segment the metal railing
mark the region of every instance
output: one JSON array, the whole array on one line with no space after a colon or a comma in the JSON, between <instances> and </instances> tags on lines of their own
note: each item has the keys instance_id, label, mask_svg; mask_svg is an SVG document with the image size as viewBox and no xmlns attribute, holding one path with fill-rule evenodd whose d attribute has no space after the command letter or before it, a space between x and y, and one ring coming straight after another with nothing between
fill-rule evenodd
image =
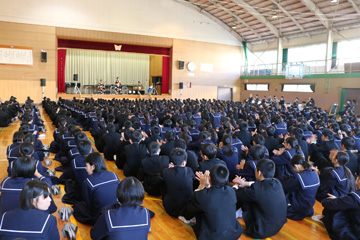
<instances>
[{"instance_id":1,"label":"metal railing","mask_svg":"<svg viewBox=\"0 0 360 240\"><path fill-rule=\"evenodd\" d=\"M302 64L304 67L304 75L319 74L329 74L352 73L360 73L360 58L349 58L345 59L339 59L319 60L296 62L291 62L284 64L278 64L274 63L268 64L264 64L245 66L241 66L241 76L267 76L282 75L286 75L286 66L289 65Z\"/></svg>"}]
</instances>

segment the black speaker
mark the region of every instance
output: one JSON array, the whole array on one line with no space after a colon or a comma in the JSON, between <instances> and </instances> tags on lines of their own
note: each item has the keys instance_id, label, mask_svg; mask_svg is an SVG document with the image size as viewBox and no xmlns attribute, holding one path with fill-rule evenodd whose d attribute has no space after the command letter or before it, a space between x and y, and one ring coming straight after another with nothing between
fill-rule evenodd
<instances>
[{"instance_id":1,"label":"black speaker","mask_svg":"<svg viewBox=\"0 0 360 240\"><path fill-rule=\"evenodd\" d=\"M179 82L179 89L183 89L183 82Z\"/></svg>"},{"instance_id":2,"label":"black speaker","mask_svg":"<svg viewBox=\"0 0 360 240\"><path fill-rule=\"evenodd\" d=\"M78 81L78 74L74 74L73 79L74 81Z\"/></svg>"},{"instance_id":3,"label":"black speaker","mask_svg":"<svg viewBox=\"0 0 360 240\"><path fill-rule=\"evenodd\" d=\"M184 61L179 61L179 68L180 70L184 69Z\"/></svg>"},{"instance_id":4,"label":"black speaker","mask_svg":"<svg viewBox=\"0 0 360 240\"><path fill-rule=\"evenodd\" d=\"M41 62L47 62L47 52L41 52Z\"/></svg>"},{"instance_id":5,"label":"black speaker","mask_svg":"<svg viewBox=\"0 0 360 240\"><path fill-rule=\"evenodd\" d=\"M43 78L41 80L41 85L42 87L46 86L46 80L47 79Z\"/></svg>"}]
</instances>

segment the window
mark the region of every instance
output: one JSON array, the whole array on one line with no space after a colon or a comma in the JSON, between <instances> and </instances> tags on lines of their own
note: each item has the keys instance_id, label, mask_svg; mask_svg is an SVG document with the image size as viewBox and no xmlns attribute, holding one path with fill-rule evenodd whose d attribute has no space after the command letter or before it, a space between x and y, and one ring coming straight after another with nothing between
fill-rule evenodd
<instances>
[{"instance_id":1,"label":"window","mask_svg":"<svg viewBox=\"0 0 360 240\"><path fill-rule=\"evenodd\" d=\"M315 92L315 84L283 84L282 87L282 91L287 92Z\"/></svg>"},{"instance_id":2,"label":"window","mask_svg":"<svg viewBox=\"0 0 360 240\"><path fill-rule=\"evenodd\" d=\"M245 90L252 91L269 91L269 84L245 84Z\"/></svg>"},{"instance_id":3,"label":"window","mask_svg":"<svg viewBox=\"0 0 360 240\"><path fill-rule=\"evenodd\" d=\"M307 46L294 47L288 48L288 61L289 63L294 62L302 62L307 66L321 66L325 64L324 62L326 54L326 45L324 42L323 44L305 45Z\"/></svg>"},{"instance_id":4,"label":"window","mask_svg":"<svg viewBox=\"0 0 360 240\"><path fill-rule=\"evenodd\" d=\"M359 61L360 51L360 39L353 39L355 40L345 41L340 41L338 44L337 58L342 59L342 62L345 63L357 62Z\"/></svg>"}]
</instances>

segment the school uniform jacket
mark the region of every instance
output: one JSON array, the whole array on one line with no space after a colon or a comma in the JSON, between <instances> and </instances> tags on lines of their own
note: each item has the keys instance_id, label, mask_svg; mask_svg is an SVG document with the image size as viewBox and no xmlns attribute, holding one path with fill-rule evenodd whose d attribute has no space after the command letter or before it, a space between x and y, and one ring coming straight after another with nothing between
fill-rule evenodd
<instances>
[{"instance_id":1,"label":"school uniform jacket","mask_svg":"<svg viewBox=\"0 0 360 240\"><path fill-rule=\"evenodd\" d=\"M21 194L22 189L25 184L26 183L31 180L38 179L36 178L26 178L20 177L14 178L10 177L6 177L2 182L0 192L1 192L0 213L3 213L20 207L19 202L20 192ZM51 188L52 184L50 179L45 177L41 177L40 181L44 182ZM57 208L53 201L52 202L48 212L52 213L56 211L58 209Z\"/></svg>"},{"instance_id":2,"label":"school uniform jacket","mask_svg":"<svg viewBox=\"0 0 360 240\"><path fill-rule=\"evenodd\" d=\"M217 157L225 162L229 171L229 180L232 181L235 177L238 171L236 167L239 163L239 159L238 152L237 148L233 148L233 155L231 156L226 155L223 151L224 147L220 148L218 148L217 153Z\"/></svg>"},{"instance_id":3,"label":"school uniform jacket","mask_svg":"<svg viewBox=\"0 0 360 240\"><path fill-rule=\"evenodd\" d=\"M180 211L185 207L190 199L193 192L193 182L195 178L194 172L188 167L176 166L172 168L165 168L163 171L163 179L165 184L165 188L163 190L163 204L166 211L169 215L176 217L180 216Z\"/></svg>"},{"instance_id":4,"label":"school uniform jacket","mask_svg":"<svg viewBox=\"0 0 360 240\"><path fill-rule=\"evenodd\" d=\"M357 190L339 198L331 199L329 198L325 199L321 202L323 206L328 212L332 212L332 214L327 215L326 214L322 220L331 237L334 239L360 239L360 190Z\"/></svg>"},{"instance_id":5,"label":"school uniform jacket","mask_svg":"<svg viewBox=\"0 0 360 240\"><path fill-rule=\"evenodd\" d=\"M100 210L104 206L115 204L117 202L116 193L117 188L120 181L115 173L107 171L102 172L94 173L84 180L82 190L82 197L88 207L90 208L95 217Z\"/></svg>"},{"instance_id":6,"label":"school uniform jacket","mask_svg":"<svg viewBox=\"0 0 360 240\"><path fill-rule=\"evenodd\" d=\"M239 238L243 231L243 230L236 218L236 195L234 189L227 185L224 186L213 186L210 188L206 188L202 190L194 192L189 203L186 208L184 216L187 219L191 219L192 217L196 217L196 223L193 228L198 240L235 240Z\"/></svg>"},{"instance_id":7,"label":"school uniform jacket","mask_svg":"<svg viewBox=\"0 0 360 240\"><path fill-rule=\"evenodd\" d=\"M126 159L123 168L124 175L128 177L129 176L136 176L137 173L141 165L141 160L145 158L147 154L147 149L145 145L144 144L136 143L132 143L134 144L126 145L124 148L124 153L126 157Z\"/></svg>"},{"instance_id":8,"label":"school uniform jacket","mask_svg":"<svg viewBox=\"0 0 360 240\"><path fill-rule=\"evenodd\" d=\"M99 217L90 232L92 240L102 240L100 239L112 240L127 239L146 240L150 229L150 217L149 210L141 206L135 207L122 207L117 203L115 208L105 210Z\"/></svg>"},{"instance_id":9,"label":"school uniform jacket","mask_svg":"<svg viewBox=\"0 0 360 240\"><path fill-rule=\"evenodd\" d=\"M243 212L243 217L246 227L245 233L254 238L266 238L274 235L280 231L280 230L287 221L286 215L287 211L287 203L281 183L277 179L273 178L274 179L265 179L262 181L257 181L248 188L236 190L237 202L242 206Z\"/></svg>"},{"instance_id":10,"label":"school uniform jacket","mask_svg":"<svg viewBox=\"0 0 360 240\"><path fill-rule=\"evenodd\" d=\"M204 160L199 163L199 167L198 171L200 171L204 173L207 169L208 170L210 171L213 166L217 164L222 164L227 167L226 163L224 161L217 158L212 159Z\"/></svg>"},{"instance_id":11,"label":"school uniform jacket","mask_svg":"<svg viewBox=\"0 0 360 240\"><path fill-rule=\"evenodd\" d=\"M308 169L300 173L297 173L289 179L283 183L283 188L288 202L287 215L288 218L294 220L301 220L306 217L312 216L314 212L313 207L315 203L315 198L318 188L320 185L320 180L316 171Z\"/></svg>"},{"instance_id":12,"label":"school uniform jacket","mask_svg":"<svg viewBox=\"0 0 360 240\"><path fill-rule=\"evenodd\" d=\"M345 175L345 172L343 167L326 167L328 168L324 168L320 175L320 186L317 193L316 198L320 203L323 200L328 197L327 193L329 193L337 197L341 197L344 196L350 192L350 190L347 186L347 182L348 180Z\"/></svg>"},{"instance_id":13,"label":"school uniform jacket","mask_svg":"<svg viewBox=\"0 0 360 240\"><path fill-rule=\"evenodd\" d=\"M275 173L275 177L281 177L285 175L293 175L294 173L293 168L292 170L291 162L290 162L292 158L293 157L297 154L296 149L297 148L292 148L292 149L284 151L281 155L274 155L272 158L275 164L275 169L276 169ZM304 156L303 152L301 150L300 154L301 153L300 155Z\"/></svg>"},{"instance_id":14,"label":"school uniform jacket","mask_svg":"<svg viewBox=\"0 0 360 240\"><path fill-rule=\"evenodd\" d=\"M256 171L256 167L258 160L247 160L245 163L244 168L238 171L237 175L242 177L246 179L248 181L256 181L255 173Z\"/></svg>"},{"instance_id":15,"label":"school uniform jacket","mask_svg":"<svg viewBox=\"0 0 360 240\"><path fill-rule=\"evenodd\" d=\"M162 178L161 175L163 170L169 166L169 160L168 156L151 155L149 158L146 158L142 160L142 169L144 177L143 185L145 190L145 191L149 193L147 194L156 195L160 193L160 183L162 182Z\"/></svg>"},{"instance_id":16,"label":"school uniform jacket","mask_svg":"<svg viewBox=\"0 0 360 240\"><path fill-rule=\"evenodd\" d=\"M59 233L57 227L57 221L55 217L43 211L36 209L24 210L19 208L2 214L0 221L0 240L12 240L16 238L21 238L29 240L33 239L38 240L44 239L45 240L59 240L60 238Z\"/></svg>"}]
</instances>

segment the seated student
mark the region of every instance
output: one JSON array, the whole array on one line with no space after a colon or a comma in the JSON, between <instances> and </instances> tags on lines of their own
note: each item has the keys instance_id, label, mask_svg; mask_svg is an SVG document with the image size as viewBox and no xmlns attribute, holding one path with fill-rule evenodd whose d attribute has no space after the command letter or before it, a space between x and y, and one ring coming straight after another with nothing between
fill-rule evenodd
<instances>
[{"instance_id":1,"label":"seated student","mask_svg":"<svg viewBox=\"0 0 360 240\"><path fill-rule=\"evenodd\" d=\"M224 134L222 138L222 140L219 144L219 148L217 150L217 157L225 162L229 171L229 179L234 179L238 171L237 168L238 163L239 165L239 154L237 148L233 147L232 146L232 138L230 135Z\"/></svg>"},{"instance_id":2,"label":"seated student","mask_svg":"<svg viewBox=\"0 0 360 240\"><path fill-rule=\"evenodd\" d=\"M235 240L241 236L243 230L236 218L236 195L234 189L228 184L229 172L227 168L221 164L215 164L210 172L206 170L205 174L198 173L198 179L200 182L199 186L192 196L184 211L184 218L189 219L196 217L196 224L192 227L196 235L197 239L202 240L220 239Z\"/></svg>"},{"instance_id":3,"label":"seated student","mask_svg":"<svg viewBox=\"0 0 360 240\"><path fill-rule=\"evenodd\" d=\"M67 127L66 129L67 122L65 118L60 118L58 122L59 126L59 127L55 129L53 135L54 141L51 142L50 146L49 151L53 153L57 153L60 149L60 144L61 138L66 132L67 134Z\"/></svg>"},{"instance_id":4,"label":"seated student","mask_svg":"<svg viewBox=\"0 0 360 240\"><path fill-rule=\"evenodd\" d=\"M175 148L179 148L185 150L187 154L187 161L186 166L189 167L195 172L198 167L199 163L198 162L198 158L195 152L190 150L187 150L187 146L185 141L182 139L178 139L174 141L174 146Z\"/></svg>"},{"instance_id":5,"label":"seated student","mask_svg":"<svg viewBox=\"0 0 360 240\"><path fill-rule=\"evenodd\" d=\"M12 210L19 207L19 198L21 190L26 182L31 180L38 179L44 182L51 188L52 184L50 179L42 175L37 171L36 166L36 161L31 158L26 156L22 156L13 162L13 167L11 177L7 177L2 181L0 190L1 194L0 209L0 213ZM54 202L52 201L49 211L50 214L56 212L57 208Z\"/></svg>"},{"instance_id":6,"label":"seated student","mask_svg":"<svg viewBox=\"0 0 360 240\"><path fill-rule=\"evenodd\" d=\"M251 134L248 130L248 126L247 122L241 122L239 125L239 129L235 130L233 135L235 136L242 141L243 145L249 148L252 139L252 135Z\"/></svg>"},{"instance_id":7,"label":"seated student","mask_svg":"<svg viewBox=\"0 0 360 240\"><path fill-rule=\"evenodd\" d=\"M60 238L57 226L57 221L55 217L46 212L51 204L52 201L50 197L49 186L45 183L38 180L31 180L26 183L22 189L19 200L20 208L19 208L3 213L1 217L0 232L0 239L5 240L12 240L17 238L26 239L43 239L60 240Z\"/></svg>"},{"instance_id":8,"label":"seated student","mask_svg":"<svg viewBox=\"0 0 360 240\"><path fill-rule=\"evenodd\" d=\"M347 195L350 191L354 191L354 178L350 170L345 166L349 162L349 157L346 152L334 150L330 153L330 158L334 167L329 167L325 168L321 171L320 178L320 186L317 192L316 198L320 203L324 199L328 197L328 194L335 195L333 196L340 197Z\"/></svg>"},{"instance_id":9,"label":"seated student","mask_svg":"<svg viewBox=\"0 0 360 240\"><path fill-rule=\"evenodd\" d=\"M39 161L43 161L45 156L42 142L38 139L36 140L34 135L30 134L32 133L28 133L24 135L23 142L29 142L33 144L34 148L34 154L35 152L38 156L39 157Z\"/></svg>"},{"instance_id":10,"label":"seated student","mask_svg":"<svg viewBox=\"0 0 360 240\"><path fill-rule=\"evenodd\" d=\"M352 133L352 137L355 139L356 143L355 149L360 150L360 129L356 128L357 129L353 129L351 133Z\"/></svg>"},{"instance_id":11,"label":"seated student","mask_svg":"<svg viewBox=\"0 0 360 240\"><path fill-rule=\"evenodd\" d=\"M275 164L276 169L275 176L276 178L281 177L285 175L293 175L294 173L293 169L292 169L290 161L294 155L298 154L304 157L304 155L299 145L298 146L298 141L293 137L287 137L284 143L285 148L283 148L278 150L274 150L274 155L272 158Z\"/></svg>"},{"instance_id":12,"label":"seated student","mask_svg":"<svg viewBox=\"0 0 360 240\"><path fill-rule=\"evenodd\" d=\"M147 150L145 145L140 143L142 139L142 134L138 131L134 131L132 134L130 141L130 144L125 146L124 149L125 161L123 165L123 172L125 176L136 176L139 169L141 165L141 160L145 158L147 154Z\"/></svg>"},{"instance_id":13,"label":"seated student","mask_svg":"<svg viewBox=\"0 0 360 240\"><path fill-rule=\"evenodd\" d=\"M95 240L108 239L129 239L144 240L148 239L148 233L150 230L150 218L153 217L153 213L141 205L144 199L144 190L140 181L133 177L127 177L121 181L116 190L116 195L118 203L104 208L102 213L97 220L90 232L91 238Z\"/></svg>"},{"instance_id":14,"label":"seated student","mask_svg":"<svg viewBox=\"0 0 360 240\"><path fill-rule=\"evenodd\" d=\"M161 147L160 155L170 156L171 151L174 149L175 133L173 131L169 130L165 132L165 143L161 145L160 149Z\"/></svg>"},{"instance_id":15,"label":"seated student","mask_svg":"<svg viewBox=\"0 0 360 240\"><path fill-rule=\"evenodd\" d=\"M248 181L254 181L256 180L255 176L257 163L259 160L264 158L265 154L264 146L260 145L255 145L250 148L249 155L250 155L252 160L242 160L239 167L238 165L237 168L241 168L238 171L237 175L241 176L241 177L246 179Z\"/></svg>"},{"instance_id":16,"label":"seated student","mask_svg":"<svg viewBox=\"0 0 360 240\"><path fill-rule=\"evenodd\" d=\"M341 141L341 150L346 152L349 156L349 160L347 164L346 165L352 173L354 176L355 174L356 173L360 173L360 162L358 158L355 154L351 152L354 148L356 143L354 139L350 137L344 137Z\"/></svg>"},{"instance_id":17,"label":"seated student","mask_svg":"<svg viewBox=\"0 0 360 240\"><path fill-rule=\"evenodd\" d=\"M104 158L107 160L114 160L114 156L116 153L115 145L114 143L121 138L121 135L119 133L115 132L115 125L111 123L107 125L107 129L108 133L103 136L104 146Z\"/></svg>"},{"instance_id":18,"label":"seated student","mask_svg":"<svg viewBox=\"0 0 360 240\"><path fill-rule=\"evenodd\" d=\"M164 141L165 139L165 133L168 131L173 131L174 133L174 129L172 127L172 121L170 119L166 119L165 121L164 119L163 126L161 129L160 136L161 136Z\"/></svg>"},{"instance_id":19,"label":"seated student","mask_svg":"<svg viewBox=\"0 0 360 240\"><path fill-rule=\"evenodd\" d=\"M268 149L269 153L269 157L272 157L273 155L273 150L277 148L280 145L279 140L274 137L275 135L276 130L274 126L270 126L266 128L266 129L265 146Z\"/></svg>"},{"instance_id":20,"label":"seated student","mask_svg":"<svg viewBox=\"0 0 360 240\"><path fill-rule=\"evenodd\" d=\"M64 176L65 184L65 190L66 194L62 197L62 203L73 204L81 200L81 194L82 190L81 188L84 180L89 176L86 170L86 165L84 160L92 151L92 143L88 140L81 140L77 142L77 148L79 153L75 155L71 161L71 165L68 169L64 170L63 174L60 178Z\"/></svg>"},{"instance_id":21,"label":"seated student","mask_svg":"<svg viewBox=\"0 0 360 240\"><path fill-rule=\"evenodd\" d=\"M201 146L201 152L200 150L202 160L199 164L198 172L199 171L201 171L203 174L206 170L210 170L215 164L222 164L226 167L226 163L224 161L217 158L216 157L217 153L217 149L215 145L212 143L206 143L202 145Z\"/></svg>"},{"instance_id":22,"label":"seated student","mask_svg":"<svg viewBox=\"0 0 360 240\"><path fill-rule=\"evenodd\" d=\"M346 195L338 198L330 194L328 198L322 200L322 204L327 213L322 220L331 239L359 239L360 233L360 177L357 176L356 183L357 190L349 193Z\"/></svg>"},{"instance_id":23,"label":"seated student","mask_svg":"<svg viewBox=\"0 0 360 240\"><path fill-rule=\"evenodd\" d=\"M245 234L246 234L254 238L265 238L270 237L278 233L283 226L287 221L286 215L287 213L287 205L285 195L281 184L277 179L273 178L275 173L275 166L274 162L268 159L263 159L258 161L256 168L256 182L247 182L239 177L235 178L233 181L240 188L236 191L237 203L237 207L241 207L246 227Z\"/></svg>"},{"instance_id":24,"label":"seated student","mask_svg":"<svg viewBox=\"0 0 360 240\"><path fill-rule=\"evenodd\" d=\"M165 168L168 168L169 164L169 156L159 156L160 150L160 145L156 142L151 142L148 146L148 152L151 156L143 159L142 158L141 165L141 169L139 172L140 175L143 175L143 185L146 192L150 195L160 195L160 191L162 179L161 174Z\"/></svg>"},{"instance_id":25,"label":"seated student","mask_svg":"<svg viewBox=\"0 0 360 240\"><path fill-rule=\"evenodd\" d=\"M74 216L76 220L82 223L87 224L94 224L101 210L104 206L111 205L116 203L116 190L117 186L120 181L115 173L107 171L106 165L104 159L100 153L95 152L88 155L84 160L86 164L86 170L89 176L83 183L82 190L82 198L83 202L76 203L74 206Z\"/></svg>"},{"instance_id":26,"label":"seated student","mask_svg":"<svg viewBox=\"0 0 360 240\"><path fill-rule=\"evenodd\" d=\"M265 138L260 134L255 134L253 137L252 145L254 146L260 144L258 145L262 145L264 148L265 154L264 158L269 158L269 152L267 148L265 146ZM243 151L248 152L248 151L247 147L243 147ZM250 161L251 159L251 154L250 156L248 153L247 157ZM251 147L250 148L251 150Z\"/></svg>"},{"instance_id":27,"label":"seated student","mask_svg":"<svg viewBox=\"0 0 360 240\"><path fill-rule=\"evenodd\" d=\"M331 165L331 159L329 159L330 151L330 150L334 149L338 149L338 148L334 140L334 136L333 132L329 129L323 129L321 138L322 142L321 144L317 143L316 142L316 135L313 135L311 138L307 139L307 142L310 143L310 147L312 151L310 161L314 162L314 165L318 167L320 171L324 168L326 167L330 167Z\"/></svg>"},{"instance_id":28,"label":"seated student","mask_svg":"<svg viewBox=\"0 0 360 240\"><path fill-rule=\"evenodd\" d=\"M188 125L184 124L182 124L180 128L180 135L179 133L178 138L183 139L186 143L186 145L189 145L192 141L192 139L189 133L189 130Z\"/></svg>"},{"instance_id":29,"label":"seated student","mask_svg":"<svg viewBox=\"0 0 360 240\"><path fill-rule=\"evenodd\" d=\"M160 127L155 125L156 126L152 126L150 130L150 134L149 136L145 138L144 143L147 147L149 143L155 141L155 142L159 142L159 144L162 140L162 138L160 136Z\"/></svg>"},{"instance_id":30,"label":"seated student","mask_svg":"<svg viewBox=\"0 0 360 240\"><path fill-rule=\"evenodd\" d=\"M283 120L281 116L278 115L273 118L273 121L275 129L275 138L277 138L278 139L280 135L285 136L287 133L287 124L283 122Z\"/></svg>"},{"instance_id":31,"label":"seated student","mask_svg":"<svg viewBox=\"0 0 360 240\"><path fill-rule=\"evenodd\" d=\"M190 128L189 129L189 134L191 137L193 141L194 142L198 141L200 137L200 132L197 127L198 127L196 122L195 120L191 120L189 124ZM201 120L201 115L200 118Z\"/></svg>"},{"instance_id":32,"label":"seated student","mask_svg":"<svg viewBox=\"0 0 360 240\"><path fill-rule=\"evenodd\" d=\"M14 148L18 146L23 142L24 134L22 131L16 131L13 135L13 143L7 147L7 150L6 155L8 156L10 151Z\"/></svg>"},{"instance_id":33,"label":"seated student","mask_svg":"<svg viewBox=\"0 0 360 240\"><path fill-rule=\"evenodd\" d=\"M288 204L287 213L287 218L294 220L301 220L307 217L312 216L314 212L313 207L315 203L315 198L320 182L319 177L317 173L302 156L297 154L291 160L291 164L296 174L290 177L286 177L279 179L282 183Z\"/></svg>"},{"instance_id":34,"label":"seated student","mask_svg":"<svg viewBox=\"0 0 360 240\"><path fill-rule=\"evenodd\" d=\"M164 187L162 191L163 198L163 204L165 209L168 214L174 217L178 217L180 215L180 211L185 207L189 200L192 194L193 190L193 181L195 178L194 172L190 168L185 166L186 165L187 153L182 149L174 149L170 155L170 160L173 164L163 170L163 175Z\"/></svg>"}]
</instances>

